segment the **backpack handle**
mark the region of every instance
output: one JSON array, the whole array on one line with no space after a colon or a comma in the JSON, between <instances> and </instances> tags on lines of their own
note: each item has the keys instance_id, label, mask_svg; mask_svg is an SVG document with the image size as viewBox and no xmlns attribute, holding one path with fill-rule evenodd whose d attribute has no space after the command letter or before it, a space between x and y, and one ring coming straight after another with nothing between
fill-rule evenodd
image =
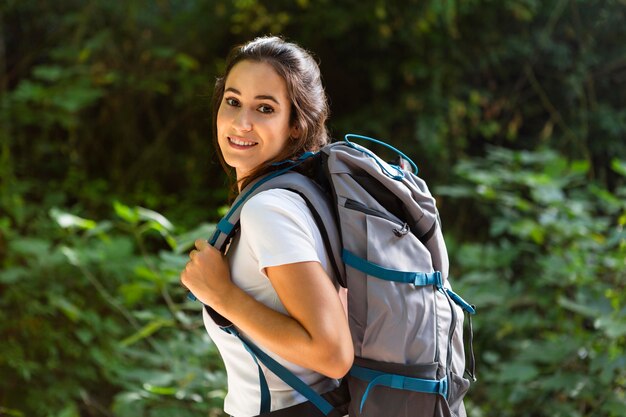
<instances>
[{"instance_id":1,"label":"backpack handle","mask_svg":"<svg viewBox=\"0 0 626 417\"><path fill-rule=\"evenodd\" d=\"M344 136L344 140L349 146L354 147L353 143L348 138L353 138L365 140L381 145L389 149L394 152L399 156L403 158L408 161L413 169L414 174L417 175L418 171L417 165L407 156L402 152L396 148L380 140L369 137L356 134L347 134Z\"/></svg>"}]
</instances>

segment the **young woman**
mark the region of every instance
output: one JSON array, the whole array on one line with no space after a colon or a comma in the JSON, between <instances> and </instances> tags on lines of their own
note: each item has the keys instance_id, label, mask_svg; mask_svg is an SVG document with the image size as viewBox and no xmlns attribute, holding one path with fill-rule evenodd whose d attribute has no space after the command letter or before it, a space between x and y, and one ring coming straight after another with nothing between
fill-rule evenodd
<instances>
[{"instance_id":1,"label":"young woman","mask_svg":"<svg viewBox=\"0 0 626 417\"><path fill-rule=\"evenodd\" d=\"M336 283L331 280L330 265L320 233L304 200L297 194L281 189L272 189L253 196L243 207L240 219L241 229L225 256L202 240L196 241L196 249L190 252L190 260L181 275L181 282L202 302L233 323L242 334L321 394L337 388L337 379L345 375L353 362L353 348L347 321ZM214 96L214 135L217 153L226 170L234 169L238 190L274 169L272 163L297 157L307 151L315 151L328 142L325 124L328 108L318 66L311 56L299 46L276 37L263 37L233 49L227 59L225 76L217 80ZM260 383L257 365L238 339L220 329L204 311L206 329L222 354L228 377L228 391L224 406L225 413L238 417L259 415L260 406ZM280 410L307 400L270 372L265 373L271 395L271 410Z\"/></svg>"}]
</instances>

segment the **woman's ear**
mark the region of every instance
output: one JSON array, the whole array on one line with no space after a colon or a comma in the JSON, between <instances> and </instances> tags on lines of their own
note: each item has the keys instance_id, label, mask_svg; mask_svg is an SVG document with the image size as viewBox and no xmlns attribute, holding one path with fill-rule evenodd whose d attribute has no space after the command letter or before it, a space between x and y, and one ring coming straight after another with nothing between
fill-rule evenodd
<instances>
[{"instance_id":1,"label":"woman's ear","mask_svg":"<svg viewBox=\"0 0 626 417\"><path fill-rule=\"evenodd\" d=\"M290 133L290 137L295 139L300 137L300 130L298 126L299 125L295 125L291 127Z\"/></svg>"}]
</instances>

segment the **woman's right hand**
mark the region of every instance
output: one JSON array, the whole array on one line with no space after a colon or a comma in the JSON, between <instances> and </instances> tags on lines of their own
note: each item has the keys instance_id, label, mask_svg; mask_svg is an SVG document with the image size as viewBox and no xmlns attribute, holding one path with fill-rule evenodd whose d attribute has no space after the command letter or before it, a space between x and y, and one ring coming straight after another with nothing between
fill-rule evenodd
<instances>
[{"instance_id":1,"label":"woman's right hand","mask_svg":"<svg viewBox=\"0 0 626 417\"><path fill-rule=\"evenodd\" d=\"M183 286L190 290L197 299L219 312L221 304L226 300L228 300L229 294L235 287L230 278L230 269L226 257L220 252L206 241L202 239L195 240L195 249L191 251L189 255L190 259L185 268L181 273L180 279Z\"/></svg>"}]
</instances>

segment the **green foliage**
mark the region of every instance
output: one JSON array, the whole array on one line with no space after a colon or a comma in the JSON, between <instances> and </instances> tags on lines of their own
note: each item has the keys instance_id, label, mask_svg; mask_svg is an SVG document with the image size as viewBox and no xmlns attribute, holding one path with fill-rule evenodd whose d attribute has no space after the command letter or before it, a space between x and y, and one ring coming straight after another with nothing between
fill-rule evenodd
<instances>
[{"instance_id":1,"label":"green foliage","mask_svg":"<svg viewBox=\"0 0 626 417\"><path fill-rule=\"evenodd\" d=\"M187 233L176 233L174 226L161 214L139 207L132 208L117 202L113 206L118 218L99 222L81 217L53 207L31 237L19 237L4 221L2 233L7 239L0 281L2 289L0 331L3 341L0 347L0 403L4 414L12 415L71 416L113 413L117 416L158 416L175 414L189 416L213 410L214 415L220 414L224 393L225 377L217 351L202 327L198 306L185 301L185 292L179 285L178 276L186 261L183 252L189 249L195 237L209 235L210 225L203 225Z\"/></svg>"},{"instance_id":2,"label":"green foliage","mask_svg":"<svg viewBox=\"0 0 626 417\"><path fill-rule=\"evenodd\" d=\"M568 160L549 150L533 152L490 148L486 158L461 162L455 170L464 183L437 189L441 194L458 199L458 204L471 204L474 220L487 228L487 238L461 244L452 251L456 289L479 307L475 323L476 347L479 354L479 381L473 388L468 405L472 415L525 416L578 416L593 415L626 416L626 230L626 178L622 161L614 160L612 166L623 176L614 194L588 179L589 163Z\"/></svg>"}]
</instances>

